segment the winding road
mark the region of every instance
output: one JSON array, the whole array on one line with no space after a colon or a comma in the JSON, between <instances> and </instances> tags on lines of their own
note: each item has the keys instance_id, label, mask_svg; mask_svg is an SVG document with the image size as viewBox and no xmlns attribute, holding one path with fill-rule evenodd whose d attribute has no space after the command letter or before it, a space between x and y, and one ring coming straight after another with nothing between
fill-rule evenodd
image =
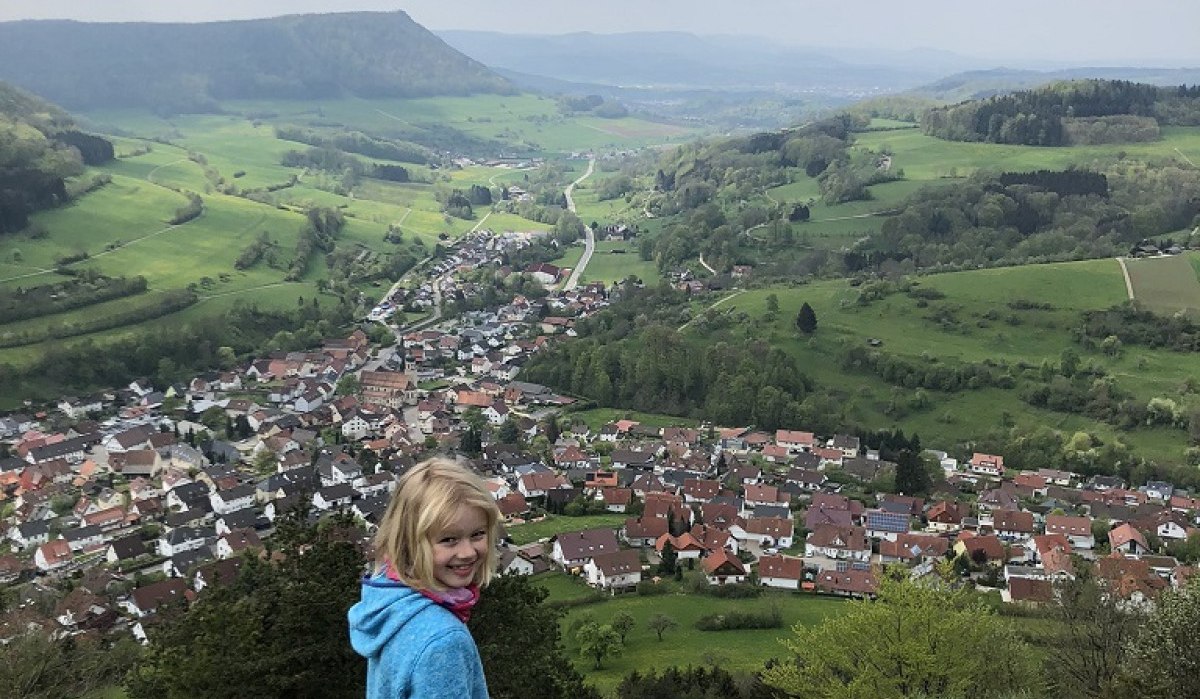
<instances>
[{"instance_id":1,"label":"winding road","mask_svg":"<svg viewBox=\"0 0 1200 699\"><path fill-rule=\"evenodd\" d=\"M585 248L584 252L575 268L562 288L565 292L576 287L580 277L590 261L595 249L595 238L594 231L585 225ZM593 174L596 159L593 155L589 160L588 168L582 176L567 186L564 192L567 203L567 207L572 213L576 212L576 207L572 197L573 188Z\"/></svg>"}]
</instances>

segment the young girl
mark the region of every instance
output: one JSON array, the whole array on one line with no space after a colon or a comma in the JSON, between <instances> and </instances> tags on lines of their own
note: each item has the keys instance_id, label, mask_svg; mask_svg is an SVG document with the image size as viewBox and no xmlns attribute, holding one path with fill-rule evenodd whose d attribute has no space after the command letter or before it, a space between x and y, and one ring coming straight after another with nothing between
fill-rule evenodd
<instances>
[{"instance_id":1,"label":"young girl","mask_svg":"<svg viewBox=\"0 0 1200 699\"><path fill-rule=\"evenodd\" d=\"M479 653L465 625L482 587L493 577L499 514L491 494L476 475L453 461L439 457L418 464L402 477L376 534L374 574L364 577L361 600L348 611L353 649L368 659L367 699L486 699L488 694Z\"/></svg>"}]
</instances>

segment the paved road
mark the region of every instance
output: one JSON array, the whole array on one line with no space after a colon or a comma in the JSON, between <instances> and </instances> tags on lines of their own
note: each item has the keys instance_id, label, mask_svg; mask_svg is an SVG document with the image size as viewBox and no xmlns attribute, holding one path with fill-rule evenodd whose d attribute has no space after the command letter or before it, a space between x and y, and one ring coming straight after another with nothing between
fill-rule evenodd
<instances>
[{"instance_id":1,"label":"paved road","mask_svg":"<svg viewBox=\"0 0 1200 699\"><path fill-rule=\"evenodd\" d=\"M578 263L563 287L563 291L575 288L581 275L590 261L595 249L595 235L593 230L585 225L585 250ZM584 174L568 186L564 193L570 211L574 213L576 209L572 196L574 187L589 177L594 171L595 160L594 155L589 161L588 168Z\"/></svg>"}]
</instances>

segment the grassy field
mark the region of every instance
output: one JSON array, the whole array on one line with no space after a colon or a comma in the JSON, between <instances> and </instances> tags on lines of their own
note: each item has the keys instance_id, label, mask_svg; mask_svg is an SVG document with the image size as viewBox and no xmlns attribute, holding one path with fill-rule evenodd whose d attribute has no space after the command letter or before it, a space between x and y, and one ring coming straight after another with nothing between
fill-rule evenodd
<instances>
[{"instance_id":1,"label":"grassy field","mask_svg":"<svg viewBox=\"0 0 1200 699\"><path fill-rule=\"evenodd\" d=\"M610 408L597 408L589 410L569 413L573 421L583 421L591 430L596 431L605 424L624 419L633 420L646 425L658 427L681 426L694 427L698 421L678 417Z\"/></svg>"},{"instance_id":2,"label":"grassy field","mask_svg":"<svg viewBox=\"0 0 1200 699\"><path fill-rule=\"evenodd\" d=\"M634 118L609 119L561 114L555 100L531 94L372 100L354 98L297 102L277 101L235 101L222 105L229 114L160 118L150 114L125 110L96 111L85 115L94 126L173 140L178 130L184 130L188 124L205 123L204 131L211 133L219 126L225 133L215 137L220 140L244 136L249 128L272 128L276 123L315 127L344 123L367 132L408 139L433 127L452 127L475 138L531 147L538 155L599 149L620 149L685 141L699 133L695 129L656 123Z\"/></svg>"},{"instance_id":3,"label":"grassy field","mask_svg":"<svg viewBox=\"0 0 1200 699\"><path fill-rule=\"evenodd\" d=\"M54 266L63 258L88 256L70 266L93 268L106 275L145 275L153 293L196 285L205 301L187 310L143 325L151 328L221 311L237 299L291 306L298 295L311 296L327 271L318 261L310 264L301 285L283 283L284 271L261 263L241 272L232 266L240 252L263 231L278 243L279 255L285 261L296 245L305 209L315 206L339 208L348 218L339 243L385 255L396 248L382 239L389 225L398 225L409 239L420 238L429 250L441 236L457 237L477 228L493 230L546 230L548 225L478 207L472 221L444 216L435 189L523 181L532 171L508 166L472 166L435 171L405 163L416 178L434 182L402 184L365 179L348 195L335 193L341 182L325 173L281 166L283 153L308 146L275 138L276 123L319 128L335 125L402 138L438 125L454 127L478 139L522 143L543 155L612 147L622 149L686 138L695 131L630 119L607 120L559 115L555 101L529 95L372 101L353 99L313 103L261 102L229 104L224 114L184 115L165 118L139 111L119 110L84 114L87 127L112 133L118 159L85 175L110 174L113 182L63 207L34 215L38 235L6 236L0 243L0 291L55 282ZM42 325L68 323L78 316L130 307L152 299L152 295L0 328L2 334ZM179 190L201 194L205 205L201 216L177 227L166 223L187 202ZM244 190L284 186L295 176L300 181L266 195L266 203L218 193L214 185L223 182ZM0 362L25 363L40 353L39 345L0 350ZM617 266L599 256L591 279L619 279ZM99 340L127 335L128 327L62 341ZM567 164L568 173L584 168L579 158Z\"/></svg>"},{"instance_id":4,"label":"grassy field","mask_svg":"<svg viewBox=\"0 0 1200 699\"><path fill-rule=\"evenodd\" d=\"M1139 305L1157 313L1170 314L1182 312L1195 316L1200 313L1200 280L1192 263L1200 258L1183 256L1166 257L1126 260L1125 264L1129 273L1134 297Z\"/></svg>"},{"instance_id":5,"label":"grassy field","mask_svg":"<svg viewBox=\"0 0 1200 699\"><path fill-rule=\"evenodd\" d=\"M1110 163L1122 157L1149 160L1185 162L1200 159L1200 129L1193 127L1167 127L1162 130L1163 138L1156 142L1055 148L947 141L923 135L918 128L895 129L904 122L877 120L884 129L855 134L856 142L851 151L891 152L893 172L903 171L904 179L875 185L869 188L872 199L827 206L821 199L817 181L797 170L793 182L766 191L766 202L811 202L811 220L794 228L800 244L821 249L839 249L870 233L878 231L885 219L871 214L892 210L908 196L924 187L952 185L982 168L999 171L1028 171Z\"/></svg>"},{"instance_id":6,"label":"grassy field","mask_svg":"<svg viewBox=\"0 0 1200 699\"><path fill-rule=\"evenodd\" d=\"M580 278L580 284L599 280L608 283L624 280L632 274L647 283L654 283L661 278L656 265L653 261L645 261L640 258L637 251L637 242L599 241L586 269ZM556 265L573 268L578 264L583 252L582 245L568 247L561 257L552 262Z\"/></svg>"},{"instance_id":7,"label":"grassy field","mask_svg":"<svg viewBox=\"0 0 1200 699\"><path fill-rule=\"evenodd\" d=\"M768 591L760 598L730 600L679 592L653 596L623 595L600 602L570 608L561 623L567 652L573 657L580 672L603 693L610 694L619 681L631 671L717 664L731 671L755 671L769 658L784 656L785 650L779 642L795 624L812 625L843 612L846 603L836 599L779 591ZM632 614L637 624L627 637L622 653L616 657L604 659L601 670L595 670L592 659L579 656L579 647L572 637L571 625L578 619L587 617L606 624L621 610ZM780 610L785 625L777 629L710 632L696 630L695 623L702 616L733 611L766 612L774 606ZM551 591L550 599L576 599L589 595L586 586L559 573L549 573L534 579ZM658 613L666 614L680 625L665 632L662 642L645 623Z\"/></svg>"},{"instance_id":8,"label":"grassy field","mask_svg":"<svg viewBox=\"0 0 1200 699\"><path fill-rule=\"evenodd\" d=\"M1184 387L1188 377L1200 372L1200 357L1144 347L1128 348L1115 358L1086 350L1074 340L1070 330L1080 324L1083 310L1106 308L1126 300L1123 277L1114 259L993 269L920 277L920 286L946 295L922 307L917 298L897 293L864 306L855 303L859 290L842 281L819 282L799 287L748 290L716 308L736 319L735 337L764 338L795 356L799 367L818 384L834 389L847 420L878 426L897 425L919 434L927 446L950 448L1007 421L1029 428L1048 426L1065 431L1088 430L1106 439L1120 439L1155 460L1181 464L1188 443L1185 432L1151 428L1122 432L1083 417L1036 409L1023 402L1015 391L990 388L952 393L929 391L926 407L911 407L912 390L898 390L872 375L845 370L837 360L843 348L878 340L883 351L918 361L948 364L992 360L1037 366L1046 361L1056 363L1068 347L1105 369L1123 389L1144 400L1163 395L1189 406L1197 401ZM799 336L792 321L804 301L815 308L818 330L810 339ZM686 332L699 342L715 341L717 335L696 322ZM1019 310L1008 305L1024 299L1052 304L1048 309ZM767 311L767 295L776 295L781 310L773 318ZM888 410L895 397L906 407Z\"/></svg>"},{"instance_id":9,"label":"grassy field","mask_svg":"<svg viewBox=\"0 0 1200 699\"><path fill-rule=\"evenodd\" d=\"M616 513L612 514L571 517L549 515L540 521L527 523L508 525L507 530L510 539L517 545L523 545L564 533L604 527L616 529L622 526L627 518L625 514Z\"/></svg>"}]
</instances>

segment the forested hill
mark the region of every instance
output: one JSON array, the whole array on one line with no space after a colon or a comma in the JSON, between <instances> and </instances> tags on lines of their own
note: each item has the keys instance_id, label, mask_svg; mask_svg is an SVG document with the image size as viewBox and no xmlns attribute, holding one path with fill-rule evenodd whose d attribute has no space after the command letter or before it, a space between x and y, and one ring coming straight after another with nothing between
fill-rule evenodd
<instances>
[{"instance_id":1,"label":"forested hill","mask_svg":"<svg viewBox=\"0 0 1200 699\"><path fill-rule=\"evenodd\" d=\"M223 99L315 99L351 95L365 98L446 95L513 91L507 80L453 49L401 11L392 12L286 16L272 19L191 24L121 23L105 24L64 21L27 21L0 23L0 76L72 109L141 106L172 112L212 110Z\"/></svg>"},{"instance_id":2,"label":"forested hill","mask_svg":"<svg viewBox=\"0 0 1200 699\"><path fill-rule=\"evenodd\" d=\"M1161 125L1200 125L1200 86L1163 87L1125 81L1086 80L1055 83L1036 90L1023 91L929 110L921 120L926 134L950 140L1046 146L1133 142L1157 140Z\"/></svg>"},{"instance_id":3,"label":"forested hill","mask_svg":"<svg viewBox=\"0 0 1200 699\"><path fill-rule=\"evenodd\" d=\"M36 210L65 202L69 197L65 179L82 173L84 164L97 164L113 159L113 145L104 139L77 131L71 117L60 108L9 84L0 81L0 233L20 230L28 224L28 215Z\"/></svg>"}]
</instances>

